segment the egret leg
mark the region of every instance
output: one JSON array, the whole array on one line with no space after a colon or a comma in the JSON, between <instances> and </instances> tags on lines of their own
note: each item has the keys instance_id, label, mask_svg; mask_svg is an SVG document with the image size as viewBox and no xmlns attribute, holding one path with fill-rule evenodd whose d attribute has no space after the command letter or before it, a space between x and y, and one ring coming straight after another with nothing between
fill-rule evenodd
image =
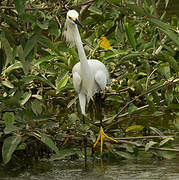
<instances>
[{"instance_id":1,"label":"egret leg","mask_svg":"<svg viewBox=\"0 0 179 180\"><path fill-rule=\"evenodd\" d=\"M87 139L86 134L83 139L84 143L84 151L85 161L85 165L86 167L87 157ZM85 116L83 114L83 124L85 124Z\"/></svg>"},{"instance_id":2,"label":"egret leg","mask_svg":"<svg viewBox=\"0 0 179 180\"><path fill-rule=\"evenodd\" d=\"M110 137L104 133L102 121L102 107L101 103L102 105L101 100L101 95L100 91L98 95L98 99L97 102L98 100L99 112L100 126L100 128L98 136L95 143L94 143L93 147L95 148L99 141L101 141L101 145L100 152L102 156L103 146L103 140L106 136L106 138L115 142L118 143L118 141Z\"/></svg>"}]
</instances>

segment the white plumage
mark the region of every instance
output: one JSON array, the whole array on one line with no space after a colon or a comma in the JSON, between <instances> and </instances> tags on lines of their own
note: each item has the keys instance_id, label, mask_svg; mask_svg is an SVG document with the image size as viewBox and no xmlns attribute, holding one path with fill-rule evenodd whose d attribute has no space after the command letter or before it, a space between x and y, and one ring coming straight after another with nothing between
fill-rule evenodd
<instances>
[{"instance_id":1,"label":"white plumage","mask_svg":"<svg viewBox=\"0 0 179 180\"><path fill-rule=\"evenodd\" d=\"M65 27L64 35L67 41L67 42L71 43L75 43L75 44L77 48L80 61L74 66L72 70L73 78L73 84L75 89L79 96L80 105L81 109L83 115L85 115L85 109L86 103L90 101L91 98L93 100L93 95L101 90L104 90L109 79L109 75L108 71L103 63L95 59L87 60L82 43L77 24L79 24L78 19L78 14L75 10L71 10L67 12L67 17Z\"/></svg>"}]
</instances>

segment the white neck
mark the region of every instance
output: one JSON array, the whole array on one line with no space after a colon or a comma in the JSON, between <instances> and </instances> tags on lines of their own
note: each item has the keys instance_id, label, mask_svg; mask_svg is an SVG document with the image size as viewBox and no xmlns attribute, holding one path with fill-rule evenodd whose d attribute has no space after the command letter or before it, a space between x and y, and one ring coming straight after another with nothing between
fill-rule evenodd
<instances>
[{"instance_id":1,"label":"white neck","mask_svg":"<svg viewBox=\"0 0 179 180\"><path fill-rule=\"evenodd\" d=\"M80 61L80 75L82 79L83 83L83 86L85 90L86 95L88 100L91 98L92 100L93 91L92 93L93 83L94 82L91 70L88 63L87 59L82 43L80 35L78 28L76 24L69 24L71 23L67 24L67 31L66 35L68 35L67 37L69 41L74 42L75 42L77 48Z\"/></svg>"},{"instance_id":2,"label":"white neck","mask_svg":"<svg viewBox=\"0 0 179 180\"><path fill-rule=\"evenodd\" d=\"M78 28L76 24L68 24L67 30L67 32L69 27L69 31L68 34L70 34L70 39L71 37L70 41L74 41L76 45L78 52L79 57L81 64L81 65L86 67L88 66L87 59L82 43L80 35Z\"/></svg>"}]
</instances>

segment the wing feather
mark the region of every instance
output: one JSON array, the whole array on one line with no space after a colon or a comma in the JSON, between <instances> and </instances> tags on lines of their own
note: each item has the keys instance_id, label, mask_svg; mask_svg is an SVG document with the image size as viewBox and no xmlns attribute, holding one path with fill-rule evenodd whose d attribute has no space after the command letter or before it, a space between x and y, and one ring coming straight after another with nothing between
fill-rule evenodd
<instances>
[{"instance_id":1,"label":"wing feather","mask_svg":"<svg viewBox=\"0 0 179 180\"><path fill-rule=\"evenodd\" d=\"M78 72L74 72L73 75L73 84L75 91L79 94L81 90L81 85L82 81L80 76Z\"/></svg>"}]
</instances>

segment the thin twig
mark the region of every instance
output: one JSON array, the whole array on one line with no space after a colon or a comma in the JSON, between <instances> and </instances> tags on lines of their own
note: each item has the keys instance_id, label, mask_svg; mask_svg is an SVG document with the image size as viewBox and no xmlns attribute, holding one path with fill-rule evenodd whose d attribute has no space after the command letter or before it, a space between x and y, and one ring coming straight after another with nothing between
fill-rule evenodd
<instances>
[{"instance_id":1,"label":"thin twig","mask_svg":"<svg viewBox=\"0 0 179 180\"><path fill-rule=\"evenodd\" d=\"M161 139L166 138L173 137L175 136L142 136L140 137L131 137L117 138L114 139L118 140L132 140L145 139Z\"/></svg>"},{"instance_id":2,"label":"thin twig","mask_svg":"<svg viewBox=\"0 0 179 180\"><path fill-rule=\"evenodd\" d=\"M165 148L151 147L150 149L162 151L166 151L175 152L179 152L179 149Z\"/></svg>"},{"instance_id":3,"label":"thin twig","mask_svg":"<svg viewBox=\"0 0 179 180\"><path fill-rule=\"evenodd\" d=\"M48 10L53 8L55 7L46 7L42 8L25 8L25 10ZM0 9L15 9L15 7L11 6L0 6Z\"/></svg>"},{"instance_id":4,"label":"thin twig","mask_svg":"<svg viewBox=\"0 0 179 180\"><path fill-rule=\"evenodd\" d=\"M153 74L157 69L154 69L147 78L146 83L146 91L148 88L149 81L151 77Z\"/></svg>"}]
</instances>

